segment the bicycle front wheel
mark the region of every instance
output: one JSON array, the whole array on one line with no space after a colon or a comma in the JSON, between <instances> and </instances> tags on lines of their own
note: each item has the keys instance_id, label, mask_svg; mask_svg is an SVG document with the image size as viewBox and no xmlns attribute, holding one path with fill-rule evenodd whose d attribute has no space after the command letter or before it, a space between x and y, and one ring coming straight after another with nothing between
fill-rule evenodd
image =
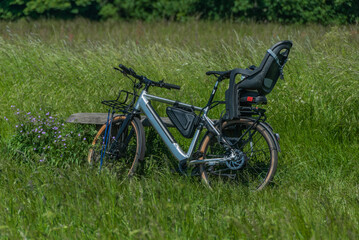
<instances>
[{"instance_id":1,"label":"bicycle front wheel","mask_svg":"<svg viewBox=\"0 0 359 240\"><path fill-rule=\"evenodd\" d=\"M200 165L200 173L203 180L207 183L220 180L232 182L245 185L252 189L260 190L270 182L274 175L277 167L278 153L273 139L269 131L262 125L258 123L256 124L253 119L244 118L241 119L224 122L222 126L222 133L224 137L230 144L233 150L231 150L226 145L219 143L217 137L211 133L207 133L204 137L201 144L200 149L204 159L223 159L232 157L231 160L214 163L209 162Z\"/></svg>"},{"instance_id":2,"label":"bicycle front wheel","mask_svg":"<svg viewBox=\"0 0 359 240\"><path fill-rule=\"evenodd\" d=\"M103 155L101 164L101 151L104 151L106 141L105 137L106 123L101 127L94 139L88 155L88 163L97 168L107 168L115 171L118 173L128 176L134 175L139 164L144 159L145 151L145 133L142 124L139 119L135 118L130 122L118 139L117 144L115 141L117 135L126 117L124 116L116 116L109 124L111 127L109 133L108 143L106 147L106 151Z\"/></svg>"}]
</instances>

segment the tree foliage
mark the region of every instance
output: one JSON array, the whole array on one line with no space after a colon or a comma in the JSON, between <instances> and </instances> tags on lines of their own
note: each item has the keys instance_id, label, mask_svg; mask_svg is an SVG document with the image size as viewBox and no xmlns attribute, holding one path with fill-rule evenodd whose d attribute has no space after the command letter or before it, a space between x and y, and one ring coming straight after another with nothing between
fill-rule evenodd
<instances>
[{"instance_id":1,"label":"tree foliage","mask_svg":"<svg viewBox=\"0 0 359 240\"><path fill-rule=\"evenodd\" d=\"M95 20L116 19L136 19L148 21L162 19L166 19L180 21L184 21L189 18L196 18L212 20L229 19L235 20L238 19L243 20L247 19L256 21L271 22L294 23L304 23L313 22L325 24L336 23L342 24L349 23L357 23L359 20L359 5L356 0L135 0L26 0L4 0L0 2L0 19L9 20L14 20L25 17L34 19L39 18L59 18L63 19L74 18L79 16Z\"/></svg>"}]
</instances>

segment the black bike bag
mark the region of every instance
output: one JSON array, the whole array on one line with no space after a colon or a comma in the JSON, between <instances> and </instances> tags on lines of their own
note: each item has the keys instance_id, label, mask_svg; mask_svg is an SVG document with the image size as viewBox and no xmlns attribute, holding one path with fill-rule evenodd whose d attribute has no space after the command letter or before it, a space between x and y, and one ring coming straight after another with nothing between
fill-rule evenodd
<instances>
[{"instance_id":1,"label":"black bike bag","mask_svg":"<svg viewBox=\"0 0 359 240\"><path fill-rule=\"evenodd\" d=\"M244 91L256 91L260 96L264 96L272 91L279 77L283 78L283 68L287 60L292 45L292 41L285 41L279 42L268 49L259 67L252 66L247 69L241 69L237 68L232 70L230 76L229 88L225 91L226 111L225 119L232 119L240 116L239 105L240 107L240 93ZM241 79L237 84L235 80L238 74L241 75Z\"/></svg>"},{"instance_id":2,"label":"black bike bag","mask_svg":"<svg viewBox=\"0 0 359 240\"><path fill-rule=\"evenodd\" d=\"M175 106L171 107L166 107L166 112L169 118L174 125L184 137L188 138L192 138L196 128L198 125L199 121L199 117L194 113L193 109L186 109Z\"/></svg>"}]
</instances>

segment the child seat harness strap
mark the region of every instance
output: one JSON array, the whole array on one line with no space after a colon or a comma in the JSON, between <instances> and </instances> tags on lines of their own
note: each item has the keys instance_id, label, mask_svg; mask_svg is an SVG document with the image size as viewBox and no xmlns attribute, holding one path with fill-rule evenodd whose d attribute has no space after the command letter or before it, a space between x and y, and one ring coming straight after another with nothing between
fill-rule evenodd
<instances>
[{"instance_id":1,"label":"child seat harness strap","mask_svg":"<svg viewBox=\"0 0 359 240\"><path fill-rule=\"evenodd\" d=\"M270 55L271 56L275 59L276 62L279 66L280 74L280 78L283 79L284 79L284 77L283 68L286 62L287 62L287 58L286 58L281 66L278 56L270 49L267 50L267 51Z\"/></svg>"}]
</instances>

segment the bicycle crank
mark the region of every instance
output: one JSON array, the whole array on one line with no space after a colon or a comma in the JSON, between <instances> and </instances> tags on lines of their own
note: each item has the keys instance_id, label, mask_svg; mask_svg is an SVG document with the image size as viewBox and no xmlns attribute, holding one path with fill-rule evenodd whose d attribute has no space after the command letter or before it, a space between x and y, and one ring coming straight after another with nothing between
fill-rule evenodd
<instances>
[{"instance_id":1,"label":"bicycle crank","mask_svg":"<svg viewBox=\"0 0 359 240\"><path fill-rule=\"evenodd\" d=\"M190 161L190 164L202 164L204 163L210 166L222 163L225 163L229 169L236 170L240 169L245 163L247 159L247 157L243 152L238 149L232 149L230 154L228 155L230 156L225 156L222 158L204 159L194 160Z\"/></svg>"}]
</instances>

